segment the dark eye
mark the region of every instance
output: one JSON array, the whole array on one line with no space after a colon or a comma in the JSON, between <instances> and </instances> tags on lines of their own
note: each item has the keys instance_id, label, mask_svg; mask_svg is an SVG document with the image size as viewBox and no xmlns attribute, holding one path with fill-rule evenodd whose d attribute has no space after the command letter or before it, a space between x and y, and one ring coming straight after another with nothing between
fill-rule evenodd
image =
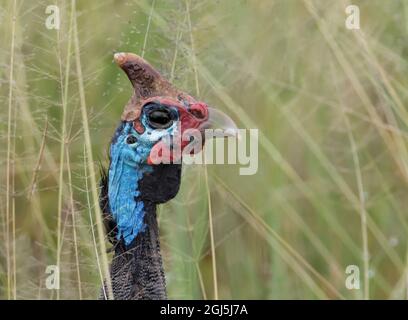
<instances>
[{"instance_id":1,"label":"dark eye","mask_svg":"<svg viewBox=\"0 0 408 320\"><path fill-rule=\"evenodd\" d=\"M168 128L172 125L173 121L171 115L169 111L165 109L161 109L157 110L154 110L150 111L147 115L148 124L153 128L158 129L164 129Z\"/></svg>"}]
</instances>

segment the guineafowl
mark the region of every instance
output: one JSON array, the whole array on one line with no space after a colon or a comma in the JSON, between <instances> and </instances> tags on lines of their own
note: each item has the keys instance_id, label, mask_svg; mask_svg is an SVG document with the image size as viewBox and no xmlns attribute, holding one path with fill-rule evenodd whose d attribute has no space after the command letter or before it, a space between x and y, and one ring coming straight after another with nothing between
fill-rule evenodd
<instances>
[{"instance_id":1,"label":"guineafowl","mask_svg":"<svg viewBox=\"0 0 408 320\"><path fill-rule=\"evenodd\" d=\"M100 202L107 234L113 245L114 254L110 270L113 298L126 300L133 299L166 299L166 285L160 250L159 232L156 216L156 206L175 197L179 189L181 174L181 154L191 141L181 141L178 152L173 139L177 135L182 135L193 128L201 134L201 140L198 147L202 147L205 139L204 131L216 123L233 123L231 119L219 111L215 112L204 103L177 89L160 75L147 61L132 53L117 53L114 57L115 61L127 75L135 91L124 109L120 123L112 138L109 151L110 161L108 170L102 173ZM197 143L194 149L187 153L192 154L196 152ZM167 161L163 161L165 155L169 155Z\"/></svg>"}]
</instances>

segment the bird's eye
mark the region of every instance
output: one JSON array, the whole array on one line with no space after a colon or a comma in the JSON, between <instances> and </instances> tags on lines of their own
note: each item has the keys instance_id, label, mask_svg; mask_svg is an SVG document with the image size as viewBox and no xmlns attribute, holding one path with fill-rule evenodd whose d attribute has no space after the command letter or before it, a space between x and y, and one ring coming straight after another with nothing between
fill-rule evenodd
<instances>
[{"instance_id":1,"label":"bird's eye","mask_svg":"<svg viewBox=\"0 0 408 320\"><path fill-rule=\"evenodd\" d=\"M147 114L147 118L149 126L155 129L164 129L168 128L173 124L173 120L169 111L165 109L157 109L159 110L153 110L151 111Z\"/></svg>"}]
</instances>

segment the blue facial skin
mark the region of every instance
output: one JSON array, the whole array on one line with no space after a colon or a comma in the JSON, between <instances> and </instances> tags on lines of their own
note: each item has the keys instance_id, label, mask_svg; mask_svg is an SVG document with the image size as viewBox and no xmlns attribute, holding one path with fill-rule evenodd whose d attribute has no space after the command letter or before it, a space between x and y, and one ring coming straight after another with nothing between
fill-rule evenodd
<instances>
[{"instance_id":1,"label":"blue facial skin","mask_svg":"<svg viewBox=\"0 0 408 320\"><path fill-rule=\"evenodd\" d=\"M109 182L108 191L110 211L117 225L117 239L119 240L123 237L126 246L130 245L137 235L145 230L144 215L145 213L143 201L136 199L140 194L138 184L144 174L148 173L153 171L153 167L146 162L151 150L155 143L168 134L173 134L176 128L175 121L172 126L165 130L156 130L152 129L147 126L145 117L143 114L141 121L145 128L144 134L139 134L133 127L132 122L124 122L117 130L110 146L110 153ZM127 143L127 139L129 135L132 135L138 140L132 144Z\"/></svg>"}]
</instances>

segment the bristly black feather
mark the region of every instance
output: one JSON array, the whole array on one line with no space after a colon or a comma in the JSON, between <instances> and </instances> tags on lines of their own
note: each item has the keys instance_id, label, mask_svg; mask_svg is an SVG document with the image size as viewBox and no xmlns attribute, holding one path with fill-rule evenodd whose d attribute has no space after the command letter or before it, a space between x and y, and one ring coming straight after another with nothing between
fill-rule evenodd
<instances>
[{"instance_id":1,"label":"bristly black feather","mask_svg":"<svg viewBox=\"0 0 408 320\"><path fill-rule=\"evenodd\" d=\"M108 171L100 162L100 174L101 178L100 183L100 188L99 203L102 213L103 220L105 228L108 238L111 243L115 245L117 240L116 239L117 227L115 222L112 217L110 210L108 192Z\"/></svg>"}]
</instances>

